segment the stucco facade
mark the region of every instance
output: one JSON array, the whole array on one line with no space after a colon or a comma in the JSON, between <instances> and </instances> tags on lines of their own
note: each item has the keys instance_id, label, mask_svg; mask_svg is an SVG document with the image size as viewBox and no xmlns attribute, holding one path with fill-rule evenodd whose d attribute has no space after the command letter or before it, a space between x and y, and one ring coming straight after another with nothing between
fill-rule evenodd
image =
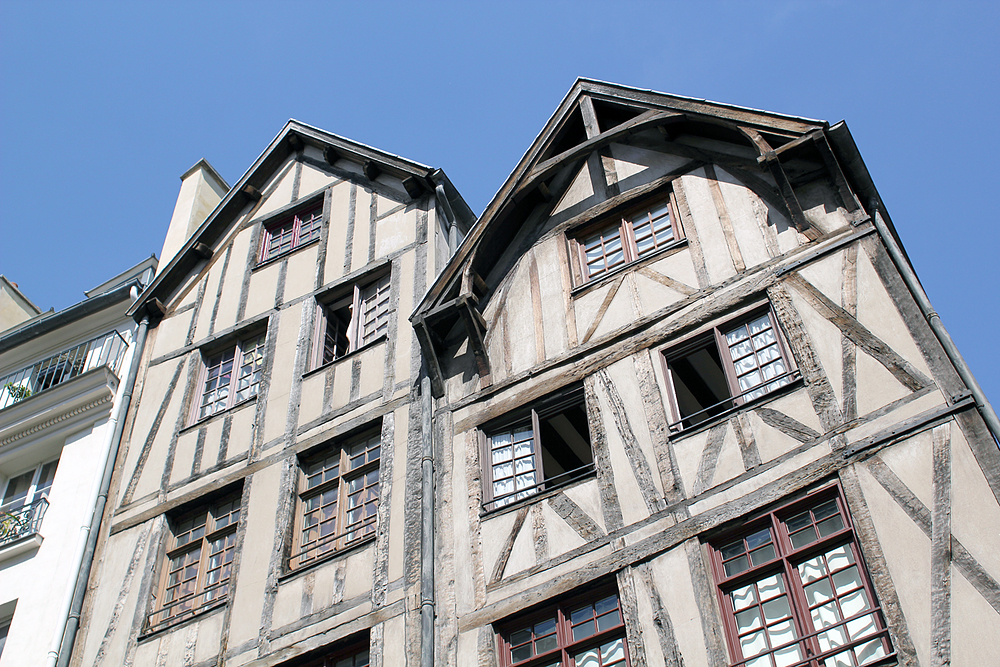
<instances>
[{"instance_id":1,"label":"stucco facade","mask_svg":"<svg viewBox=\"0 0 1000 667\"><path fill-rule=\"evenodd\" d=\"M157 263L153 257L87 293L88 299L57 313L38 314L0 333L0 532L0 633L3 637L0 665L41 665L58 654L91 527L101 481L109 458L114 456L114 426L123 416L124 381L136 357L135 321L125 314L134 297L150 282Z\"/></svg>"},{"instance_id":2,"label":"stucco facade","mask_svg":"<svg viewBox=\"0 0 1000 667\"><path fill-rule=\"evenodd\" d=\"M996 537L1000 530L1000 455L986 423L995 417L929 313L847 127L579 79L477 223L441 172L291 121L183 245L141 299L133 313L151 326L73 662L80 665L461 665L535 667L539 665L991 664L1000 661L991 631L1000 631Z\"/></svg>"}]
</instances>

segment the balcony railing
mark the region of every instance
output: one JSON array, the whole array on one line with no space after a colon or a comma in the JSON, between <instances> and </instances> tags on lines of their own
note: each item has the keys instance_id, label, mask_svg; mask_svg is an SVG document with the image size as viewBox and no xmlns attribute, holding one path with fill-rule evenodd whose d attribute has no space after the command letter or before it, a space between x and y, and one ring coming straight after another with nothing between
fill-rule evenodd
<instances>
[{"instance_id":1,"label":"balcony railing","mask_svg":"<svg viewBox=\"0 0 1000 667\"><path fill-rule=\"evenodd\" d=\"M125 338L116 330L103 335L52 356L4 377L0 378L0 409L4 408L73 378L95 368L106 366L117 375L128 344Z\"/></svg>"},{"instance_id":2,"label":"balcony railing","mask_svg":"<svg viewBox=\"0 0 1000 667\"><path fill-rule=\"evenodd\" d=\"M0 506L0 548L38 533L43 518L49 504L47 499L43 497L27 505L17 506L13 503L6 506Z\"/></svg>"}]
</instances>

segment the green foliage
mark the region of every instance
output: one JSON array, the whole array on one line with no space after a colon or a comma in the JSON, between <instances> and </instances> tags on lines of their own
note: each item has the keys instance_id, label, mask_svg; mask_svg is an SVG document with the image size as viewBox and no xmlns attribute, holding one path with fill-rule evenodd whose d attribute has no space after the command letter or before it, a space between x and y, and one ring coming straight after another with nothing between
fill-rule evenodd
<instances>
[{"instance_id":1,"label":"green foliage","mask_svg":"<svg viewBox=\"0 0 1000 667\"><path fill-rule=\"evenodd\" d=\"M16 403L17 402L23 400L31 396L33 393L29 387L24 385L16 385L9 381L5 386L5 388Z\"/></svg>"}]
</instances>

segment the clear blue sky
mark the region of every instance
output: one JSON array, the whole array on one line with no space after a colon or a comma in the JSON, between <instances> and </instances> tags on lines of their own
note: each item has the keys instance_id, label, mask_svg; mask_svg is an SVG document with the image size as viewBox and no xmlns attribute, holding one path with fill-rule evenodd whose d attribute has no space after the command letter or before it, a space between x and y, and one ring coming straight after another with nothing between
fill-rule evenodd
<instances>
[{"instance_id":1,"label":"clear blue sky","mask_svg":"<svg viewBox=\"0 0 1000 667\"><path fill-rule=\"evenodd\" d=\"M995 192L1000 151L997 3L849 2L363 2L50 2L1 0L0 22L0 270L40 307L61 309L82 299L84 291L159 250L184 171L203 156L232 184L290 117L445 170L479 214L578 76L836 122L846 119L930 297L994 404L1000 397L998 229Z\"/></svg>"}]
</instances>

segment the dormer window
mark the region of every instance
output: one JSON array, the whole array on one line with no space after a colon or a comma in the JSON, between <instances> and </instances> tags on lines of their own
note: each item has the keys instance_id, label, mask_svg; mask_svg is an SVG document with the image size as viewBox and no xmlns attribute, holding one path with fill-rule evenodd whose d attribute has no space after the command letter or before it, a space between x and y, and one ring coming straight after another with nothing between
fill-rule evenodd
<instances>
[{"instance_id":1,"label":"dormer window","mask_svg":"<svg viewBox=\"0 0 1000 667\"><path fill-rule=\"evenodd\" d=\"M265 226L262 236L259 262L265 262L291 251L314 240L319 240L323 215L321 202L317 205Z\"/></svg>"},{"instance_id":2,"label":"dormer window","mask_svg":"<svg viewBox=\"0 0 1000 667\"><path fill-rule=\"evenodd\" d=\"M675 229L669 198L661 198L644 204L610 220L604 220L596 225L584 228L576 237L580 271L583 282L595 279L617 268L663 248L677 239L679 235Z\"/></svg>"}]
</instances>

